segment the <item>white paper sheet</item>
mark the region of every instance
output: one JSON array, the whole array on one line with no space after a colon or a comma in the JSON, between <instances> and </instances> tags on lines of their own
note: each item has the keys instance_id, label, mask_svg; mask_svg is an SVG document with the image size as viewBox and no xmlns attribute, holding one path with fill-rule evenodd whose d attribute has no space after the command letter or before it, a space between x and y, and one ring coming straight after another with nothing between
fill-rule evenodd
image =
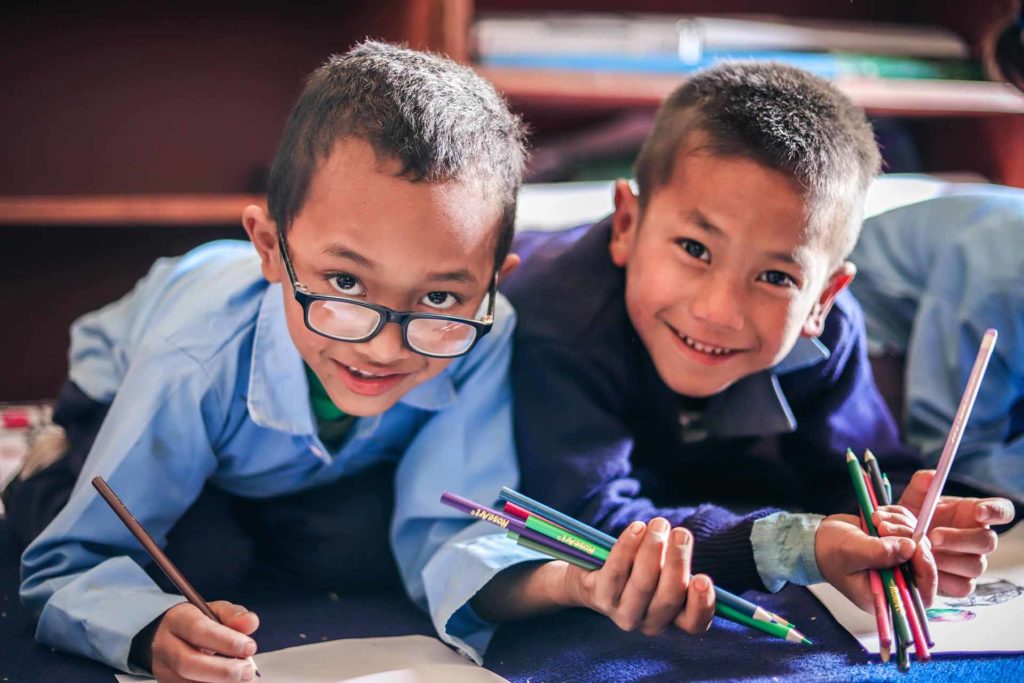
<instances>
[{"instance_id":1,"label":"white paper sheet","mask_svg":"<svg viewBox=\"0 0 1024 683\"><path fill-rule=\"evenodd\" d=\"M261 674L261 683L423 683L499 683L507 680L494 673L478 666L448 648L437 639L425 636L405 636L399 637L338 640L293 647L276 651L257 654L254 658ZM133 683L155 680L150 678L121 674L116 676L118 683Z\"/></svg>"},{"instance_id":2,"label":"white paper sheet","mask_svg":"<svg viewBox=\"0 0 1024 683\"><path fill-rule=\"evenodd\" d=\"M1000 537L997 549L989 558L989 568L979 580L974 594L964 599L938 597L929 612L929 627L935 643L931 653L985 652L994 653L1024 652L1024 522ZM829 584L818 584L808 587L848 632L855 637L866 651L877 654L880 650L874 615L861 611ZM813 639L813 631L805 630L806 634Z\"/></svg>"}]
</instances>

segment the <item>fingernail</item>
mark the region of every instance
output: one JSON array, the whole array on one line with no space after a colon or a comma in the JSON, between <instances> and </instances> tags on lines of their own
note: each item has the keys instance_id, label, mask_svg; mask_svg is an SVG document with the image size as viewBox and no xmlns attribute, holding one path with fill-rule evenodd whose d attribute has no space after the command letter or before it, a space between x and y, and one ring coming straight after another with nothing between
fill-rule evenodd
<instances>
[{"instance_id":1,"label":"fingernail","mask_svg":"<svg viewBox=\"0 0 1024 683\"><path fill-rule=\"evenodd\" d=\"M899 552L901 556L908 556L913 554L914 550L914 546L913 542L909 539L905 538L898 539Z\"/></svg>"},{"instance_id":2,"label":"fingernail","mask_svg":"<svg viewBox=\"0 0 1024 683\"><path fill-rule=\"evenodd\" d=\"M977 520L982 522L986 521L992 517L994 511L990 505L983 505L979 508L977 516Z\"/></svg>"},{"instance_id":3,"label":"fingernail","mask_svg":"<svg viewBox=\"0 0 1024 683\"><path fill-rule=\"evenodd\" d=\"M640 534L644 531L645 525L643 522L638 521L634 521L629 525L628 529L631 535L635 536Z\"/></svg>"},{"instance_id":4,"label":"fingernail","mask_svg":"<svg viewBox=\"0 0 1024 683\"><path fill-rule=\"evenodd\" d=\"M709 582L707 578L703 576L698 576L693 578L693 583L697 590L703 592L707 591L709 588Z\"/></svg>"},{"instance_id":5,"label":"fingernail","mask_svg":"<svg viewBox=\"0 0 1024 683\"><path fill-rule=\"evenodd\" d=\"M672 529L670 541L674 544L684 548L689 546L691 536L682 529L680 528Z\"/></svg>"},{"instance_id":6,"label":"fingernail","mask_svg":"<svg viewBox=\"0 0 1024 683\"><path fill-rule=\"evenodd\" d=\"M666 533L670 528L668 523L665 519L661 518L657 518L650 523L649 527L652 532L660 534L662 533Z\"/></svg>"},{"instance_id":7,"label":"fingernail","mask_svg":"<svg viewBox=\"0 0 1024 683\"><path fill-rule=\"evenodd\" d=\"M945 537L944 533L940 531L934 531L929 536L933 547L940 547L944 544Z\"/></svg>"},{"instance_id":8,"label":"fingernail","mask_svg":"<svg viewBox=\"0 0 1024 683\"><path fill-rule=\"evenodd\" d=\"M248 657L255 654L257 649L255 642L249 641L244 643L241 649L244 657Z\"/></svg>"},{"instance_id":9,"label":"fingernail","mask_svg":"<svg viewBox=\"0 0 1024 683\"><path fill-rule=\"evenodd\" d=\"M253 666L249 665L243 669L242 674L242 681L250 681L255 680L255 669Z\"/></svg>"}]
</instances>

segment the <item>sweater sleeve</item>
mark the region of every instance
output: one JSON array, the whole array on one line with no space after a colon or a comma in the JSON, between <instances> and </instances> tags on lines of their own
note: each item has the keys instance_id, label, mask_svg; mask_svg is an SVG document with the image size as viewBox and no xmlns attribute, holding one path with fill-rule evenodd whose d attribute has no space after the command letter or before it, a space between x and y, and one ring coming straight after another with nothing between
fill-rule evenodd
<instances>
[{"instance_id":1,"label":"sweater sleeve","mask_svg":"<svg viewBox=\"0 0 1024 683\"><path fill-rule=\"evenodd\" d=\"M755 565L750 535L755 521L777 511L765 508L742 516L715 505L664 508L646 497L634 472L632 460L634 441L624 417L627 399L611 373L564 345L518 337L513 356L516 434L523 488L526 494L616 536L633 520L647 521L656 516L666 517L673 526L686 526L695 536L693 571L707 573L720 584L733 590L765 589Z\"/></svg>"}]
</instances>

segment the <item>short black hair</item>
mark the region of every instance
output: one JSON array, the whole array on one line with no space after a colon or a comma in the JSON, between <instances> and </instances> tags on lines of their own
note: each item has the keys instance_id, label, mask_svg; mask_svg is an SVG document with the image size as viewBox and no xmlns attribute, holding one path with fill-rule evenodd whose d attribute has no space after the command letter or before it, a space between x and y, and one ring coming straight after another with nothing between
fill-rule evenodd
<instances>
[{"instance_id":1,"label":"short black hair","mask_svg":"<svg viewBox=\"0 0 1024 683\"><path fill-rule=\"evenodd\" d=\"M499 268L509 250L514 232L516 201L525 162L525 130L520 118L512 113L494 87L470 69L444 57L380 42L364 41L342 55L334 55L312 73L287 122L270 174L268 189L268 211L285 234L303 206L315 172L340 138L353 137L368 141L380 160L391 159L401 164L398 175L412 182L442 182L465 179L477 183L485 195L501 205L494 266Z\"/></svg>"},{"instance_id":2,"label":"short black hair","mask_svg":"<svg viewBox=\"0 0 1024 683\"><path fill-rule=\"evenodd\" d=\"M651 194L670 180L679 150L699 132L707 139L701 149L721 156L748 158L767 167L789 174L802 187L808 208L810 231L821 237L840 261L850 253L859 234L866 191L882 166L878 146L864 112L827 81L797 68L770 62L725 62L695 74L664 101L633 168L642 212Z\"/></svg>"}]
</instances>

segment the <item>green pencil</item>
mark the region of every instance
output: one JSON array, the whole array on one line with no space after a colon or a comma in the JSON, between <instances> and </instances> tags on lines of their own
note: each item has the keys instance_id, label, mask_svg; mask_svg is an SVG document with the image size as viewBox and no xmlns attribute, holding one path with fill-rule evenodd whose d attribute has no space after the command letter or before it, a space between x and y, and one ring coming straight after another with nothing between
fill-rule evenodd
<instances>
[{"instance_id":1,"label":"green pencil","mask_svg":"<svg viewBox=\"0 0 1024 683\"><path fill-rule=\"evenodd\" d=\"M900 598L893 574L891 569L880 569L887 597L892 611L896 633L903 642L911 642L912 638L904 606ZM852 451L848 448L846 461L859 504L867 527L872 536L878 537L879 535L871 516L874 511L863 477L859 461Z\"/></svg>"},{"instance_id":2,"label":"green pencil","mask_svg":"<svg viewBox=\"0 0 1024 683\"><path fill-rule=\"evenodd\" d=\"M761 631L788 641L809 645L813 643L796 629L791 627L786 627L776 623L756 620L722 603L716 603L715 613L729 620Z\"/></svg>"},{"instance_id":3,"label":"green pencil","mask_svg":"<svg viewBox=\"0 0 1024 683\"><path fill-rule=\"evenodd\" d=\"M526 527L602 561L607 560L609 553L608 549L582 538L535 515L531 514L525 521Z\"/></svg>"}]
</instances>

